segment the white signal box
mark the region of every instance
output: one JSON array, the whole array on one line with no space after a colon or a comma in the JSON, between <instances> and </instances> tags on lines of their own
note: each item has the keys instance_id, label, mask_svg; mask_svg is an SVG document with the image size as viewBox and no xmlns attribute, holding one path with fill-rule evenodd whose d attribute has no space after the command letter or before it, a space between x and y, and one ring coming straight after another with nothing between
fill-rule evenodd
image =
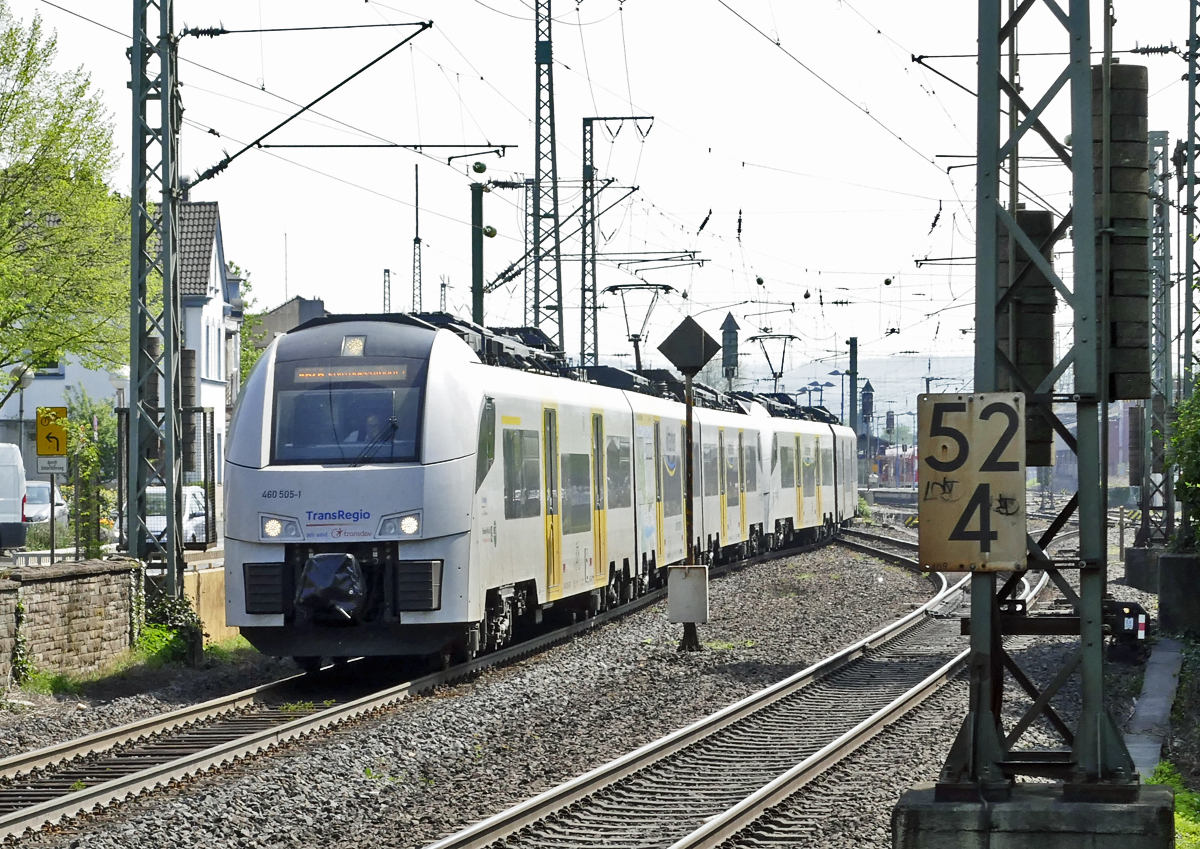
<instances>
[{"instance_id":1,"label":"white signal box","mask_svg":"<svg viewBox=\"0 0 1200 849\"><path fill-rule=\"evenodd\" d=\"M919 491L918 496L919 536L919 561L922 568L932 571L1018 571L1026 569L1025 404L1022 393L920 395L918 406Z\"/></svg>"},{"instance_id":2,"label":"white signal box","mask_svg":"<svg viewBox=\"0 0 1200 849\"><path fill-rule=\"evenodd\" d=\"M706 623L709 617L708 598L708 568L704 565L677 565L668 567L668 604L669 622L674 623Z\"/></svg>"}]
</instances>

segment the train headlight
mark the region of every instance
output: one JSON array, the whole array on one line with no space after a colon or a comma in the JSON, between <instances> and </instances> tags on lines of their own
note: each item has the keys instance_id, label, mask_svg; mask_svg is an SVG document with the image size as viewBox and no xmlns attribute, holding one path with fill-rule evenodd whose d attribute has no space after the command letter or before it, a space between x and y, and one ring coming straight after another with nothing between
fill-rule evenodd
<instances>
[{"instance_id":1,"label":"train headlight","mask_svg":"<svg viewBox=\"0 0 1200 849\"><path fill-rule=\"evenodd\" d=\"M285 517L270 516L262 515L260 519L261 538L272 540L296 540L304 538L297 520Z\"/></svg>"},{"instance_id":2,"label":"train headlight","mask_svg":"<svg viewBox=\"0 0 1200 849\"><path fill-rule=\"evenodd\" d=\"M421 516L419 512L405 514L386 516L382 519L379 527L378 536L384 538L399 538L419 536L421 531Z\"/></svg>"}]
</instances>

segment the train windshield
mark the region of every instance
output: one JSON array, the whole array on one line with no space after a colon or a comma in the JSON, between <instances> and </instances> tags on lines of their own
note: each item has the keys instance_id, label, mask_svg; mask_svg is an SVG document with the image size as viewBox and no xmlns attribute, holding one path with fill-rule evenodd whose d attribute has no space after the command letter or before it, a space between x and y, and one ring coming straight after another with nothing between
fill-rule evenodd
<instances>
[{"instance_id":1,"label":"train windshield","mask_svg":"<svg viewBox=\"0 0 1200 849\"><path fill-rule=\"evenodd\" d=\"M391 358L384 362L363 358L348 366L342 357L321 360L280 362L276 366L272 462L283 464L311 463L356 465L370 463L410 462L418 459L425 367L423 360Z\"/></svg>"}]
</instances>

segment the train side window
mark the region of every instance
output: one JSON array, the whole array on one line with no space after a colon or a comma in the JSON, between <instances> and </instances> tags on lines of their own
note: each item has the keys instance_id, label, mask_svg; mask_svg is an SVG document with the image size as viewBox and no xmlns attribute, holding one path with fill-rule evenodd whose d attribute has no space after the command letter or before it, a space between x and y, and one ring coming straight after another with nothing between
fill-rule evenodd
<instances>
[{"instance_id":1,"label":"train side window","mask_svg":"<svg viewBox=\"0 0 1200 849\"><path fill-rule=\"evenodd\" d=\"M718 475L720 471L718 461L718 446L713 443L705 443L702 450L703 484L703 496L718 495Z\"/></svg>"},{"instance_id":2,"label":"train side window","mask_svg":"<svg viewBox=\"0 0 1200 849\"><path fill-rule=\"evenodd\" d=\"M771 446L771 473L773 474L778 463L779 445L778 438L778 434L773 434Z\"/></svg>"},{"instance_id":3,"label":"train side window","mask_svg":"<svg viewBox=\"0 0 1200 849\"><path fill-rule=\"evenodd\" d=\"M477 453L477 471L475 488L477 492L494 463L495 455L495 430L496 420L494 399L486 398L481 412Z\"/></svg>"},{"instance_id":4,"label":"train side window","mask_svg":"<svg viewBox=\"0 0 1200 849\"><path fill-rule=\"evenodd\" d=\"M801 456L802 470L802 485L805 496L814 496L817 483L816 470L816 458L813 450L803 451Z\"/></svg>"},{"instance_id":5,"label":"train side window","mask_svg":"<svg viewBox=\"0 0 1200 849\"><path fill-rule=\"evenodd\" d=\"M534 430L504 429L503 434L504 496L505 518L512 519L532 517L541 515L541 493L538 431Z\"/></svg>"},{"instance_id":6,"label":"train side window","mask_svg":"<svg viewBox=\"0 0 1200 849\"><path fill-rule=\"evenodd\" d=\"M747 440L745 448L745 492L756 492L758 488L757 480L758 462L759 457L757 441L757 434L754 439Z\"/></svg>"},{"instance_id":7,"label":"train side window","mask_svg":"<svg viewBox=\"0 0 1200 849\"><path fill-rule=\"evenodd\" d=\"M667 449L662 458L663 493L662 491L664 516L669 517L681 515L683 511L683 479L685 473L681 454L677 449L676 441L677 437L670 428L667 432Z\"/></svg>"},{"instance_id":8,"label":"train side window","mask_svg":"<svg viewBox=\"0 0 1200 849\"><path fill-rule=\"evenodd\" d=\"M561 454L561 461L563 492L561 502L563 535L586 532L591 530L592 505L591 499L590 459L587 454Z\"/></svg>"},{"instance_id":9,"label":"train side window","mask_svg":"<svg viewBox=\"0 0 1200 849\"><path fill-rule=\"evenodd\" d=\"M628 437L608 436L606 447L606 479L608 494L608 509L632 507L631 445Z\"/></svg>"},{"instance_id":10,"label":"train side window","mask_svg":"<svg viewBox=\"0 0 1200 849\"><path fill-rule=\"evenodd\" d=\"M781 488L786 489L795 487L795 473L794 450L791 446L781 445L778 448L779 452L780 466Z\"/></svg>"},{"instance_id":11,"label":"train side window","mask_svg":"<svg viewBox=\"0 0 1200 849\"><path fill-rule=\"evenodd\" d=\"M739 444L736 448L731 444L727 447L725 472L726 478L726 502L729 507L738 506L740 502L739 497L739 452L741 440L739 433Z\"/></svg>"},{"instance_id":12,"label":"train side window","mask_svg":"<svg viewBox=\"0 0 1200 849\"><path fill-rule=\"evenodd\" d=\"M825 447L821 449L821 477L823 485L834 485L834 474L833 451L831 447Z\"/></svg>"}]
</instances>

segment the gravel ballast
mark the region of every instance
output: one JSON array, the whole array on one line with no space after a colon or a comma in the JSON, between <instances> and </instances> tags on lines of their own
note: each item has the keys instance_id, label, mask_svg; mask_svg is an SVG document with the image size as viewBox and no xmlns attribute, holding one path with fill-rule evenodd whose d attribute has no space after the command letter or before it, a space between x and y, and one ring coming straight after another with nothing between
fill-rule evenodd
<instances>
[{"instance_id":1,"label":"gravel ballast","mask_svg":"<svg viewBox=\"0 0 1200 849\"><path fill-rule=\"evenodd\" d=\"M474 681L443 689L384 714L142 800L67 826L68 833L43 833L24 842L37 846L140 847L149 844L265 847L382 845L417 848L689 723L794 672L890 622L930 597L931 583L910 573L835 546L739 570L712 583L709 624L699 627L706 651L685 655L675 651L681 627L668 624L664 602L507 668L487 671Z\"/></svg>"},{"instance_id":2,"label":"gravel ballast","mask_svg":"<svg viewBox=\"0 0 1200 849\"><path fill-rule=\"evenodd\" d=\"M233 652L232 660L211 663L208 668L191 669L175 664L136 667L82 684L77 694L55 696L14 689L6 693L0 705L0 759L95 733L166 712L274 681L301 672L291 661L267 657L248 649Z\"/></svg>"}]
</instances>

